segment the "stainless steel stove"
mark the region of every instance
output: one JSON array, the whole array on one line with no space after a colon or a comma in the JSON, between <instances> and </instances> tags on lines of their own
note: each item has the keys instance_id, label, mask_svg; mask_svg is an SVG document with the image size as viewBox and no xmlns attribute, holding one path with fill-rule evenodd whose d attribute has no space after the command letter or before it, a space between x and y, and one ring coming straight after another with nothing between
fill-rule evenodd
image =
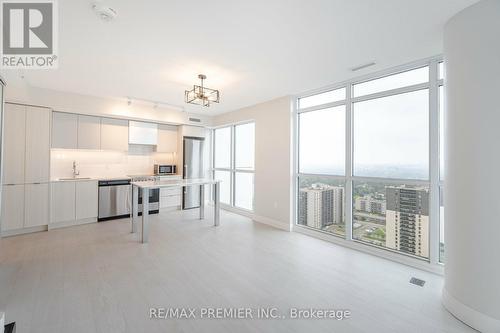
<instances>
[{"instance_id":1,"label":"stainless steel stove","mask_svg":"<svg viewBox=\"0 0 500 333\"><path fill-rule=\"evenodd\" d=\"M154 189L149 191L149 214L155 214L159 213L159 207L160 189ZM159 180L159 176L149 175L131 175L131 182L155 181ZM138 209L139 215L142 215L142 194L139 190L139 196Z\"/></svg>"}]
</instances>

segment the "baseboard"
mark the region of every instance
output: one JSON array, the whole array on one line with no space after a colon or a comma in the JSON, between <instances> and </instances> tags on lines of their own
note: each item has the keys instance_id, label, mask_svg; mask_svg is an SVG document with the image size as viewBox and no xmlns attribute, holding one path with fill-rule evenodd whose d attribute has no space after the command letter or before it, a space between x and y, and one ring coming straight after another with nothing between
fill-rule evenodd
<instances>
[{"instance_id":1,"label":"baseboard","mask_svg":"<svg viewBox=\"0 0 500 333\"><path fill-rule=\"evenodd\" d=\"M61 228L74 226L92 223L98 222L96 217L93 218L89 218L76 220L65 221L63 222L53 223L49 224L48 229L49 230L51 230Z\"/></svg>"},{"instance_id":2,"label":"baseboard","mask_svg":"<svg viewBox=\"0 0 500 333\"><path fill-rule=\"evenodd\" d=\"M250 211L240 209L230 206L224 204L220 204L221 209L234 213L247 217L258 223L265 224L272 227L287 231L291 231L291 226L283 224L279 221L266 217L257 215Z\"/></svg>"},{"instance_id":3,"label":"baseboard","mask_svg":"<svg viewBox=\"0 0 500 333\"><path fill-rule=\"evenodd\" d=\"M284 224L279 221L266 217L262 216L254 215L252 219L256 222L264 224L283 230L290 232L292 230L290 225L288 225Z\"/></svg>"},{"instance_id":4,"label":"baseboard","mask_svg":"<svg viewBox=\"0 0 500 333\"><path fill-rule=\"evenodd\" d=\"M500 320L491 317L477 311L471 308L459 301L454 297L443 287L442 302L445 308L455 317L467 325L481 332L486 333L495 333L500 332Z\"/></svg>"},{"instance_id":5,"label":"baseboard","mask_svg":"<svg viewBox=\"0 0 500 333\"><path fill-rule=\"evenodd\" d=\"M37 226L19 229L3 231L2 230L1 237L7 237L25 234L37 232L47 231L49 226L45 225L41 225L43 226Z\"/></svg>"}]
</instances>

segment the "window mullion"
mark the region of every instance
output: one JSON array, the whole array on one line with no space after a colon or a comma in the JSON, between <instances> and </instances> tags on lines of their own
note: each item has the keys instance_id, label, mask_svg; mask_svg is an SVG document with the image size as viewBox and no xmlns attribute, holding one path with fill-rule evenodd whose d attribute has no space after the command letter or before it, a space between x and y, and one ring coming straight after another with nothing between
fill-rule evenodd
<instances>
[{"instance_id":1,"label":"window mullion","mask_svg":"<svg viewBox=\"0 0 500 333\"><path fill-rule=\"evenodd\" d=\"M235 206L236 181L235 166L235 125L231 126L231 166L230 164L231 170L231 185L232 183L231 190L231 206Z\"/></svg>"},{"instance_id":2,"label":"window mullion","mask_svg":"<svg viewBox=\"0 0 500 333\"><path fill-rule=\"evenodd\" d=\"M352 96L352 85L348 83L347 87L346 104L346 148L345 157L346 155L345 164L345 196L344 201L345 231L345 239L349 241L352 240L352 226L353 221L352 216L353 216L352 207L352 178L353 152L352 119L353 119L351 98Z\"/></svg>"},{"instance_id":3,"label":"window mullion","mask_svg":"<svg viewBox=\"0 0 500 333\"><path fill-rule=\"evenodd\" d=\"M429 213L429 261L433 264L439 263L439 175L439 170L440 166L439 155L439 105L438 82L438 61L434 60L430 62L430 77L429 108L430 112L429 123L429 143L430 163L429 170L430 174Z\"/></svg>"}]
</instances>

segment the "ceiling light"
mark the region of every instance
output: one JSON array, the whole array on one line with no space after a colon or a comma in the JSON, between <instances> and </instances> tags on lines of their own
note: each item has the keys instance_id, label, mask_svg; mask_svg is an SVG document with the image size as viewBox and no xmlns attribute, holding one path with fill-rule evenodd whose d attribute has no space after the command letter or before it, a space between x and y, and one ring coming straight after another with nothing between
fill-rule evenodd
<instances>
[{"instance_id":1,"label":"ceiling light","mask_svg":"<svg viewBox=\"0 0 500 333\"><path fill-rule=\"evenodd\" d=\"M204 80L206 79L206 75L202 74L199 74L198 77L201 81L201 85L193 85L193 90L185 90L185 102L187 103L205 106L205 107L209 107L211 102L219 103L220 94L218 90L208 88L204 87Z\"/></svg>"},{"instance_id":2,"label":"ceiling light","mask_svg":"<svg viewBox=\"0 0 500 333\"><path fill-rule=\"evenodd\" d=\"M116 17L117 13L114 9L110 7L105 5L99 1L97 1L92 4L92 8L94 11L103 21L108 22L112 20Z\"/></svg>"}]
</instances>

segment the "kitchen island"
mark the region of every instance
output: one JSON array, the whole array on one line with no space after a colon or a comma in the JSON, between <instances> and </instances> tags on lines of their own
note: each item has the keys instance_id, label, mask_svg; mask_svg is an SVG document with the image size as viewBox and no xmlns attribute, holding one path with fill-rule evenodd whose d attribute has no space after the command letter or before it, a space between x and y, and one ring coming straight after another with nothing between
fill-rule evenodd
<instances>
[{"instance_id":1,"label":"kitchen island","mask_svg":"<svg viewBox=\"0 0 500 333\"><path fill-rule=\"evenodd\" d=\"M148 216L149 214L149 191L155 189L176 187L180 188L192 186L200 186L200 199L199 218L204 220L205 197L204 199L205 185L212 185L214 197L214 226L219 226L220 222L220 180L208 179L177 179L175 180L163 180L145 181L131 182L132 187L131 208L132 206L131 223L131 233L137 233L139 191L143 192L142 193L142 234L141 239L142 243L147 243L149 234Z\"/></svg>"}]
</instances>

